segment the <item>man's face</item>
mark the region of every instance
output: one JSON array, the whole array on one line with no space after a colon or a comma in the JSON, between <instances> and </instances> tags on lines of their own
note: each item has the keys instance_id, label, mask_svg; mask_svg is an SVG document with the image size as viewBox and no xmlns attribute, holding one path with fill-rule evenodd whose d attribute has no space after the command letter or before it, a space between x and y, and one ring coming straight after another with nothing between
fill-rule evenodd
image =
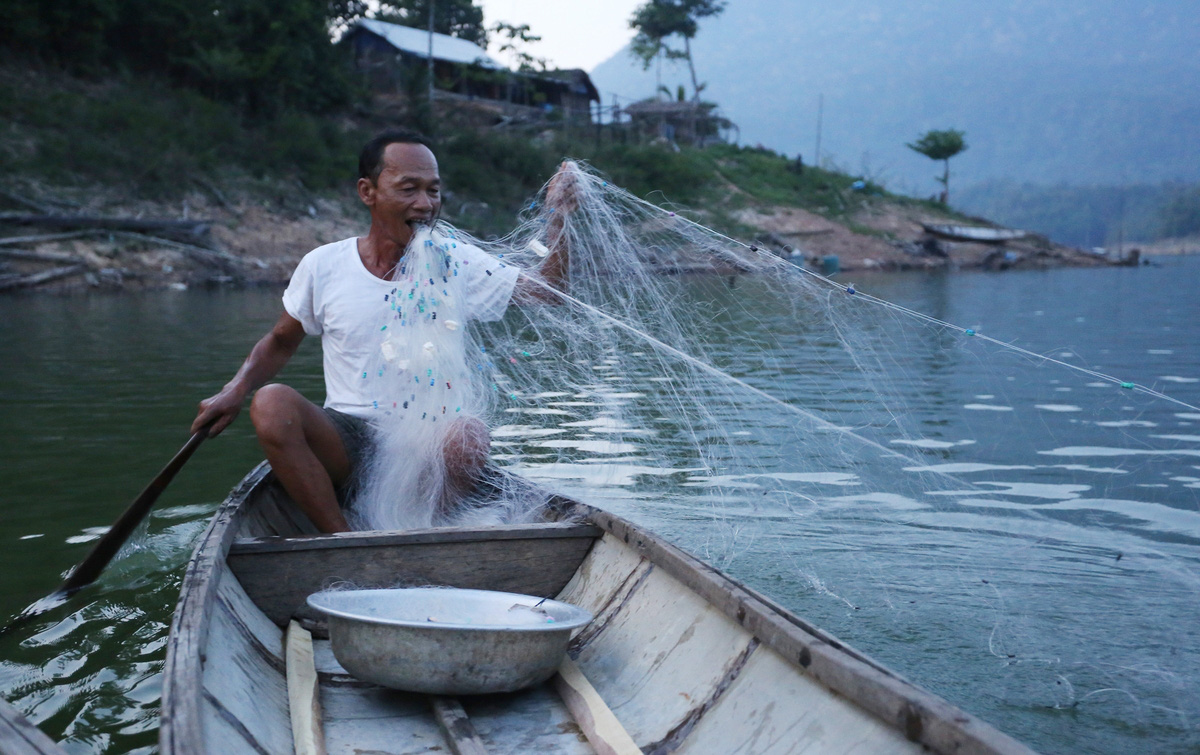
<instances>
[{"instance_id":1,"label":"man's face","mask_svg":"<svg viewBox=\"0 0 1200 755\"><path fill-rule=\"evenodd\" d=\"M416 225L432 223L439 215L441 207L441 185L436 158L428 148L420 144L394 143L386 147L383 158L383 167L377 180L373 183L366 179L360 179L358 186L360 198L371 210L373 224L378 224L387 236L401 247L406 246L411 239Z\"/></svg>"}]
</instances>

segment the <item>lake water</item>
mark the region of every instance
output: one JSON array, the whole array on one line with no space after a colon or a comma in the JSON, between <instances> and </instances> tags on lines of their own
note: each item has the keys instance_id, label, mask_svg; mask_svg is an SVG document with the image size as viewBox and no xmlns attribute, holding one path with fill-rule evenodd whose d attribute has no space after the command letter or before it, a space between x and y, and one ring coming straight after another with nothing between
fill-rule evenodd
<instances>
[{"instance_id":1,"label":"lake water","mask_svg":"<svg viewBox=\"0 0 1200 755\"><path fill-rule=\"evenodd\" d=\"M788 473L809 447L790 445L786 411L748 400L741 416L719 417L759 460L760 475L724 481L674 464L656 471L601 446L602 432L564 409L550 440L519 416L495 429L500 461L520 455L522 472L650 526L943 697L1042 751L1067 753L1196 752L1200 739L1200 411L979 341L963 347L890 311L874 321L894 329L897 346L866 387L839 369L837 357L798 358L796 353L746 354L756 332L803 330L784 313L766 312L748 324L745 341L713 344L710 356L746 382L843 427L853 427L908 458L890 462L891 491L855 492L859 468ZM196 402L219 388L279 311L277 290L170 292L124 297L0 298L0 615L12 615L48 592L185 439ZM0 692L73 752L153 752L167 627L190 548L216 505L260 456L245 417L217 441L206 444L161 499L143 536L96 584L53 613L0 638ZM1179 257L1148 268L984 274L855 276L859 290L1078 366L1155 388L1192 406L1200 405L1200 258ZM281 378L317 399L322 394L319 348L308 342ZM538 445L600 450L585 464L540 463ZM881 418L858 396L868 388L903 410ZM654 497L637 494L636 478L670 472ZM785 499L775 495L786 482L820 491Z\"/></svg>"}]
</instances>

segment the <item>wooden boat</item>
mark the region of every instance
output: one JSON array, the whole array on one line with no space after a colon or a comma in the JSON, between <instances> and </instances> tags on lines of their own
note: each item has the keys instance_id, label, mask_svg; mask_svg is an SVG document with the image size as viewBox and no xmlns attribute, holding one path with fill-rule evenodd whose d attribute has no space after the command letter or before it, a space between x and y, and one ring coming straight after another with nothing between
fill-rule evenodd
<instances>
[{"instance_id":1,"label":"wooden boat","mask_svg":"<svg viewBox=\"0 0 1200 755\"><path fill-rule=\"evenodd\" d=\"M1011 229L976 226L948 225L943 224L922 224L923 228L930 234L951 240L984 243L1000 243L1024 238L1028 235L1026 231Z\"/></svg>"},{"instance_id":2,"label":"wooden boat","mask_svg":"<svg viewBox=\"0 0 1200 755\"><path fill-rule=\"evenodd\" d=\"M547 521L535 525L320 535L290 502L264 463L247 476L218 510L188 565L170 634L164 675L160 740L162 753L442 753L524 752L605 753L725 753L854 752L1029 753L1026 747L897 675L758 594L622 518L567 499L552 498ZM449 700L395 692L356 680L336 663L319 621L303 607L307 595L339 579L367 585L438 584L556 596L591 610L596 619L573 639L571 655L553 682L521 693ZM0 701L0 751L9 755L60 755L65 752L8 705Z\"/></svg>"},{"instance_id":3,"label":"wooden boat","mask_svg":"<svg viewBox=\"0 0 1200 755\"><path fill-rule=\"evenodd\" d=\"M263 753L314 751L322 737L328 753L561 752L729 753L852 752L1029 753L1028 748L894 673L769 600L620 517L561 497L552 498L547 522L530 525L322 535L294 508L264 463L247 476L218 510L188 565L170 634L164 674L160 742L163 755ZM435 584L553 596L590 610L596 618L573 639L570 657L553 681L524 692L450 700L392 691L356 680L336 663L319 620L304 607L307 595L342 579L360 586ZM311 646L304 644L302 625L312 632Z\"/></svg>"}]
</instances>

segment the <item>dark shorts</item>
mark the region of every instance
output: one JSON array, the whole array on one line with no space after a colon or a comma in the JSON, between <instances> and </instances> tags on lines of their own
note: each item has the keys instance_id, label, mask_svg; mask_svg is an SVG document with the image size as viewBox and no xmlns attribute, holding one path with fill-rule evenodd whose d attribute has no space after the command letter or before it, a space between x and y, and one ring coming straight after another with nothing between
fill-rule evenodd
<instances>
[{"instance_id":1,"label":"dark shorts","mask_svg":"<svg viewBox=\"0 0 1200 755\"><path fill-rule=\"evenodd\" d=\"M373 444L372 430L367 420L347 414L331 408L323 407L323 411L332 421L338 433L350 463L351 469L350 476L337 488L339 502L344 506L355 491L371 455Z\"/></svg>"}]
</instances>

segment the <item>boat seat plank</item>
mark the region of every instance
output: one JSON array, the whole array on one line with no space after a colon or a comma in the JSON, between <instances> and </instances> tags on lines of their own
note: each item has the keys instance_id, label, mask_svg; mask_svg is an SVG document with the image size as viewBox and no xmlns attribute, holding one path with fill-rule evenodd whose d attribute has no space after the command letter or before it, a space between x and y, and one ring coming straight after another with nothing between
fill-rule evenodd
<instances>
[{"instance_id":1,"label":"boat seat plank","mask_svg":"<svg viewBox=\"0 0 1200 755\"><path fill-rule=\"evenodd\" d=\"M332 537L256 539L234 541L227 562L249 595L270 620L281 627L294 616L319 619L305 607L308 596L341 581L360 587L393 587L403 585L443 585L545 596L557 594L573 575L600 531L585 525L549 524L459 531L444 530L409 533L361 533Z\"/></svg>"},{"instance_id":2,"label":"boat seat plank","mask_svg":"<svg viewBox=\"0 0 1200 755\"><path fill-rule=\"evenodd\" d=\"M701 755L715 752L750 755L783 755L787 753L815 752L828 754L915 753L928 752L921 744L908 741L902 732L888 726L844 698L830 694L826 688L808 677L796 674L793 667L770 648L760 647L715 706L699 719L675 752Z\"/></svg>"},{"instance_id":3,"label":"boat seat plank","mask_svg":"<svg viewBox=\"0 0 1200 755\"><path fill-rule=\"evenodd\" d=\"M453 755L488 755L488 750L482 741L460 702L456 699L436 696L431 696L428 701Z\"/></svg>"},{"instance_id":4,"label":"boat seat plank","mask_svg":"<svg viewBox=\"0 0 1200 755\"><path fill-rule=\"evenodd\" d=\"M220 579L212 609L211 622L207 638L202 681L204 705L202 723L206 746L210 752L271 754L292 752L293 746L283 657L283 633L257 611L235 579Z\"/></svg>"},{"instance_id":5,"label":"boat seat plank","mask_svg":"<svg viewBox=\"0 0 1200 755\"><path fill-rule=\"evenodd\" d=\"M65 751L24 716L4 700L0 698L0 752L9 755L65 755Z\"/></svg>"},{"instance_id":6,"label":"boat seat plank","mask_svg":"<svg viewBox=\"0 0 1200 755\"><path fill-rule=\"evenodd\" d=\"M286 636L286 675L295 755L326 755L322 725L322 714L319 702L318 680L313 657L312 635L294 621L289 624Z\"/></svg>"},{"instance_id":7,"label":"boat seat plank","mask_svg":"<svg viewBox=\"0 0 1200 755\"><path fill-rule=\"evenodd\" d=\"M234 541L231 552L242 554L251 553L275 553L291 551L330 550L368 546L435 543L570 538L598 538L604 531L593 524L566 522L546 522L533 524L499 525L472 528L458 527L445 527L398 531L355 531L329 535L240 537Z\"/></svg>"}]
</instances>

